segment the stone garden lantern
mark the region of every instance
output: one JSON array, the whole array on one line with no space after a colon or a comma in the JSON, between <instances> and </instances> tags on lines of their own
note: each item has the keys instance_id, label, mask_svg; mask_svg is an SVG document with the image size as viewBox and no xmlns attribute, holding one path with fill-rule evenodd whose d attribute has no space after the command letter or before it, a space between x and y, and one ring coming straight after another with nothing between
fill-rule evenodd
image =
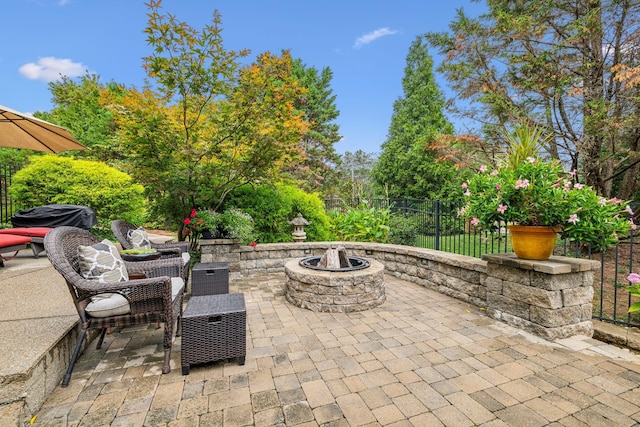
<instances>
[{"instance_id":1,"label":"stone garden lantern","mask_svg":"<svg viewBox=\"0 0 640 427\"><path fill-rule=\"evenodd\" d=\"M292 235L294 239L294 242L303 242L306 238L306 234L304 230L304 226L311 224L304 218L300 212L299 212L297 216L292 220L288 222L293 225L293 230Z\"/></svg>"}]
</instances>

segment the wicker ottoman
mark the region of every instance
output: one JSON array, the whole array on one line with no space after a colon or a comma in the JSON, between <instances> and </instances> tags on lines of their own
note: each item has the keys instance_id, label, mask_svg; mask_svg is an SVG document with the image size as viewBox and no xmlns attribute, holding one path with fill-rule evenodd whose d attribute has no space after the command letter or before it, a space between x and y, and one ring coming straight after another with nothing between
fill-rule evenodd
<instances>
[{"instance_id":1,"label":"wicker ottoman","mask_svg":"<svg viewBox=\"0 0 640 427\"><path fill-rule=\"evenodd\" d=\"M244 366L246 353L246 311L243 293L239 293L214 295L191 296L182 316L182 341L181 362L183 375L189 375L190 365L210 362L224 359L237 358L239 364Z\"/></svg>"},{"instance_id":2,"label":"wicker ottoman","mask_svg":"<svg viewBox=\"0 0 640 427\"><path fill-rule=\"evenodd\" d=\"M215 262L211 263L196 263L192 270L192 296L197 296L229 293L229 266L228 262Z\"/></svg>"}]
</instances>

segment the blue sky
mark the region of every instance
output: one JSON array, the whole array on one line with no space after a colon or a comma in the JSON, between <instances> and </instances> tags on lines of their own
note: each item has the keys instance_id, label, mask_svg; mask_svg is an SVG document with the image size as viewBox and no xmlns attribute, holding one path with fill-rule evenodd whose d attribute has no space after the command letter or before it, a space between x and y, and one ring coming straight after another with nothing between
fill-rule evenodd
<instances>
[{"instance_id":1,"label":"blue sky","mask_svg":"<svg viewBox=\"0 0 640 427\"><path fill-rule=\"evenodd\" d=\"M253 56L268 51L279 54L282 49L290 49L293 57L318 70L328 66L333 72L332 87L340 114L337 121L343 139L335 146L338 152L361 150L376 154L386 138L395 100L402 95L402 80L408 50L415 37L426 32L447 30L457 8L463 8L469 15L476 16L484 9L484 5L468 0L326 0L321 1L287 0L163 0L162 9L198 29L211 22L215 8L222 14L223 40L226 49L250 49ZM86 70L99 75L102 83L113 81L141 88L145 75L140 58L150 53L143 31L147 23L147 10L143 0L14 0L4 2L0 16L4 38L0 52L0 104L22 112L49 111L52 107L48 83L62 74L72 77L84 74ZM441 89L448 94L445 81L438 79ZM441 58L433 57L437 64Z\"/></svg>"}]
</instances>

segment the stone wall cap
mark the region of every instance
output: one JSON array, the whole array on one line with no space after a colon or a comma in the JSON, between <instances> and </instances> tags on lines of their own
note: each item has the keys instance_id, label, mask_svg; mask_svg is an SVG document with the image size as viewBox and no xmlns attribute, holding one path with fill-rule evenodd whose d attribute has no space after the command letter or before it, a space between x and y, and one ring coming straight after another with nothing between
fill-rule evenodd
<instances>
[{"instance_id":1,"label":"stone wall cap","mask_svg":"<svg viewBox=\"0 0 640 427\"><path fill-rule=\"evenodd\" d=\"M517 258L514 253L505 253L501 254L483 254L481 259L491 263L528 270L532 270L549 274L565 274L575 272L590 271L600 269L600 264L598 261L559 256L553 256L546 260L529 260Z\"/></svg>"}]
</instances>

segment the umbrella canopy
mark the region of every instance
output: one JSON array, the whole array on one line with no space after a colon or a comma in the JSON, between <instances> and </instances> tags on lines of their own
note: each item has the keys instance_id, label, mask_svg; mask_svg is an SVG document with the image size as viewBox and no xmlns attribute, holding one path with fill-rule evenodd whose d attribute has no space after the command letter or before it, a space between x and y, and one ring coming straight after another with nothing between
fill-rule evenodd
<instances>
[{"instance_id":1,"label":"umbrella canopy","mask_svg":"<svg viewBox=\"0 0 640 427\"><path fill-rule=\"evenodd\" d=\"M79 143L70 133L68 130L53 124L21 113L4 106L0 105L0 147L27 149L56 153L69 150L78 150L87 148Z\"/></svg>"}]
</instances>

